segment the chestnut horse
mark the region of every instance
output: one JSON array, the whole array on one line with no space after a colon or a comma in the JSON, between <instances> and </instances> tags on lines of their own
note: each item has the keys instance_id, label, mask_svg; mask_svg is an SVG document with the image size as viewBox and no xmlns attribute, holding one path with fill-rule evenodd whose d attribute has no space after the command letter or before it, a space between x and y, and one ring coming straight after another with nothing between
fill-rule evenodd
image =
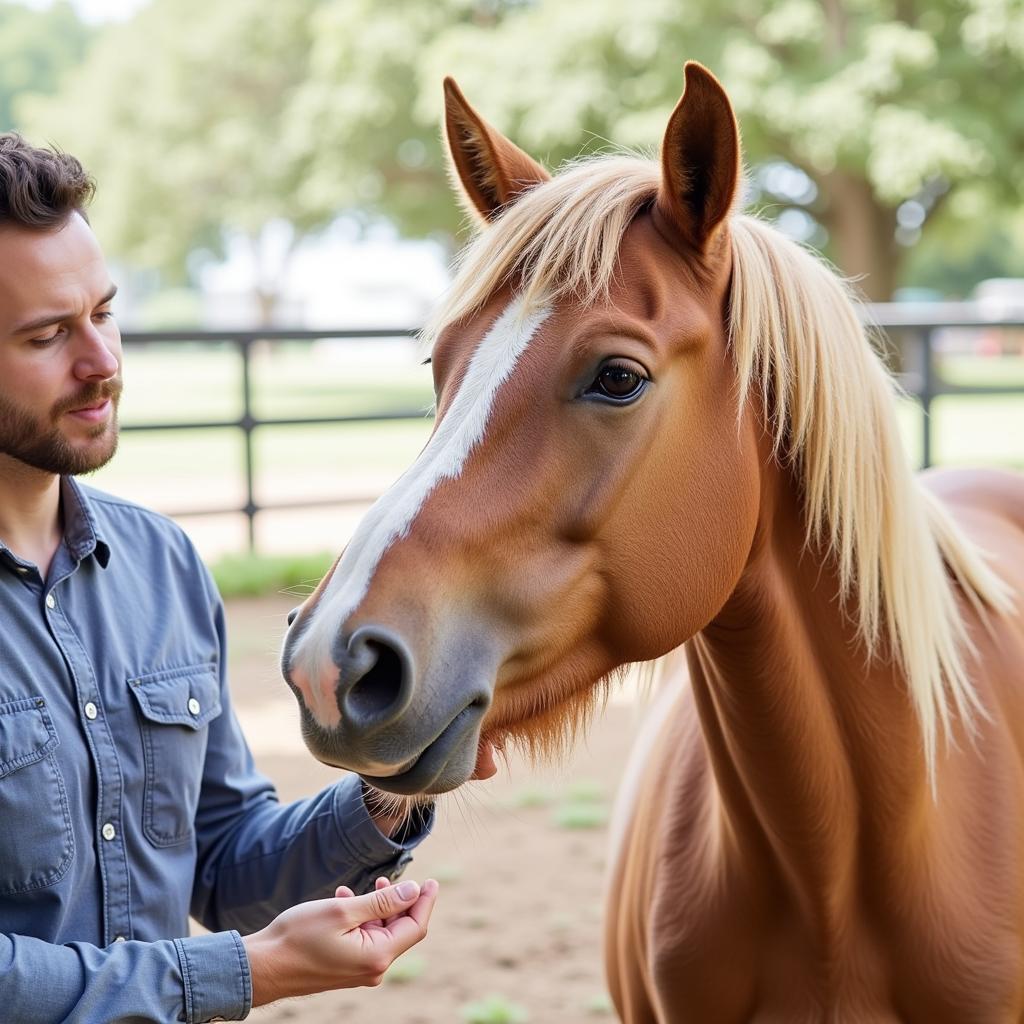
<instances>
[{"instance_id":1,"label":"chestnut horse","mask_svg":"<svg viewBox=\"0 0 1024 1024\"><path fill-rule=\"evenodd\" d=\"M1012 1022L1024 1015L1024 627L1014 597L1024 591L1024 481L1006 472L910 473L894 423L893 389L841 281L821 262L759 221L733 212L741 176L738 130L728 97L706 69L687 64L684 94L668 122L659 163L617 155L581 160L554 177L486 123L448 81L446 121L455 174L483 229L464 255L451 294L429 330L437 401L436 429L418 459L369 512L337 564L303 605L286 638L282 668L300 703L306 743L319 759L357 771L377 790L414 797L445 792L493 771L494 749L512 740L544 752L568 742L621 667L684 647L685 674L667 679L622 787L607 918L607 963L614 1002L626 1022Z\"/></svg>"}]
</instances>

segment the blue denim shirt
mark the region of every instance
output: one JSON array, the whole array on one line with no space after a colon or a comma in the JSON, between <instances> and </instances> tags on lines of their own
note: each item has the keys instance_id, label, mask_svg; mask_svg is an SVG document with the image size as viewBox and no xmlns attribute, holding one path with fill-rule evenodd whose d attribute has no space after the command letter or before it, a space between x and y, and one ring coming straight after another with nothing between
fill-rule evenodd
<instances>
[{"instance_id":1,"label":"blue denim shirt","mask_svg":"<svg viewBox=\"0 0 1024 1024\"><path fill-rule=\"evenodd\" d=\"M168 519L65 479L62 483L64 537L45 580L0 542L0 1019L22 1024L201 1021L244 1018L251 1008L251 977L239 932L255 931L295 902L331 895L338 883L365 891L379 873L397 877L430 824L428 818L400 845L382 836L366 812L359 780L350 775L313 798L281 807L271 783L258 773L232 710L225 675L224 615L215 586L185 535ZM187 937L189 912L214 934Z\"/></svg>"}]
</instances>

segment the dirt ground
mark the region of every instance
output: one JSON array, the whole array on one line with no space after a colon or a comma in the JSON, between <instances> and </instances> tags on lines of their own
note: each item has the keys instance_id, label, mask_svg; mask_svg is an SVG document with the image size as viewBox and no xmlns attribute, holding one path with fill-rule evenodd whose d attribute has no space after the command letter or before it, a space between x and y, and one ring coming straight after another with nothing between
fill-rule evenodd
<instances>
[{"instance_id":1,"label":"dirt ground","mask_svg":"<svg viewBox=\"0 0 1024 1024\"><path fill-rule=\"evenodd\" d=\"M255 1010L250 1018L258 1024L519 1024L572 1024L614 1019L603 978L601 944L608 815L640 712L625 694L612 702L565 766L535 767L516 759L494 779L465 786L462 796L443 800L433 835L423 843L405 877L439 879L442 888L427 939L395 963L381 988L327 993ZM337 771L316 762L301 744L294 701L277 674L276 651L286 612L297 600L284 596L229 604L233 699L260 766L276 783L284 800L307 795L337 777Z\"/></svg>"}]
</instances>

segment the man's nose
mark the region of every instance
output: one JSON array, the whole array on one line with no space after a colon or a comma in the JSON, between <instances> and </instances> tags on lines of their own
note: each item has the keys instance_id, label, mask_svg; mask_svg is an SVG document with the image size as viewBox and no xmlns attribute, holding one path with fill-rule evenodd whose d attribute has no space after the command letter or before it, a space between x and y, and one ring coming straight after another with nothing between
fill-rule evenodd
<instances>
[{"instance_id":1,"label":"man's nose","mask_svg":"<svg viewBox=\"0 0 1024 1024\"><path fill-rule=\"evenodd\" d=\"M119 361L116 348L110 339L90 324L83 334L74 368L75 376L82 380L106 380L116 376L119 370Z\"/></svg>"}]
</instances>

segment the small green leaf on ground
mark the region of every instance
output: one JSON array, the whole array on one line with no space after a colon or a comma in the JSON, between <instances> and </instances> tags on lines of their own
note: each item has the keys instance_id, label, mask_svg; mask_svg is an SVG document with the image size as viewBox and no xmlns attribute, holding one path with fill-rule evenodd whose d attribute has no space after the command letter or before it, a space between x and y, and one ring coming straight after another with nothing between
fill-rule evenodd
<instances>
[{"instance_id":1,"label":"small green leaf on ground","mask_svg":"<svg viewBox=\"0 0 1024 1024\"><path fill-rule=\"evenodd\" d=\"M526 1024L529 1020L529 1013L525 1008L508 1000L500 995L489 995L483 999L464 1005L461 1009L462 1018L469 1024Z\"/></svg>"},{"instance_id":2,"label":"small green leaf on ground","mask_svg":"<svg viewBox=\"0 0 1024 1024\"><path fill-rule=\"evenodd\" d=\"M578 830L599 828L604 826L608 819L608 812L606 807L602 804L588 802L570 802L558 806L553 813L553 821L558 828Z\"/></svg>"},{"instance_id":3,"label":"small green leaf on ground","mask_svg":"<svg viewBox=\"0 0 1024 1024\"><path fill-rule=\"evenodd\" d=\"M593 1016L611 1016L614 1012L614 1008L610 998L606 993L600 993L592 996L585 1001L584 1005L584 1009L587 1014Z\"/></svg>"}]
</instances>

